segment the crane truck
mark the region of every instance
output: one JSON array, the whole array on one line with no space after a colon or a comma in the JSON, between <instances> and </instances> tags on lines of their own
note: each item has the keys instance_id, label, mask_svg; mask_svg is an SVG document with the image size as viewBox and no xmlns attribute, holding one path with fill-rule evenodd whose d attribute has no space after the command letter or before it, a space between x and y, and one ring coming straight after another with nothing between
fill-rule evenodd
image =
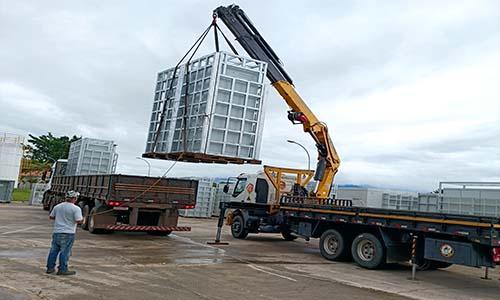
<instances>
[{"instance_id":1,"label":"crane truck","mask_svg":"<svg viewBox=\"0 0 500 300\"><path fill-rule=\"evenodd\" d=\"M421 269L446 267L455 264L477 267L494 267L500 263L500 222L498 218L404 211L352 206L352 201L328 198L329 192L340 163L340 159L329 135L327 126L317 118L297 92L290 77L285 70L279 58L241 8L236 5L214 9L214 16L222 21L251 58L268 63L267 77L272 85L289 106L288 119L294 124L302 125L304 131L312 137L317 147L318 160L316 171L266 166L260 174L240 174L233 188L224 187L224 192L231 194L231 201L220 203L221 212L218 222L216 242L220 242L221 230L228 209L227 219L233 238L244 239L251 233L281 233L286 240L293 240L299 236L306 239L319 238L320 255L329 260L351 258L362 267L375 270L386 263L407 261L411 258ZM309 193L305 187L313 179L317 181L315 189ZM292 185L284 178L295 178Z\"/></svg>"}]
</instances>

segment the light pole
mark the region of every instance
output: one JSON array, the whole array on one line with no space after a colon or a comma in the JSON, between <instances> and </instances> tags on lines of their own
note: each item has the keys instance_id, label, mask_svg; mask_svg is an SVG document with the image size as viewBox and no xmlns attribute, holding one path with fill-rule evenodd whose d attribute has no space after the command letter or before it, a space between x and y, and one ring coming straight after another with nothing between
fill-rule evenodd
<instances>
[{"instance_id":1,"label":"light pole","mask_svg":"<svg viewBox=\"0 0 500 300\"><path fill-rule=\"evenodd\" d=\"M148 161L145 159L141 157L136 157L136 159L138 159L142 160L147 163L148 167L148 177L150 176L151 166L149 162L150 161Z\"/></svg>"},{"instance_id":2,"label":"light pole","mask_svg":"<svg viewBox=\"0 0 500 300\"><path fill-rule=\"evenodd\" d=\"M308 170L310 170L310 155L307 149L301 144L295 141L291 140L287 140L287 142L298 145L299 146L306 152L308 159Z\"/></svg>"}]
</instances>

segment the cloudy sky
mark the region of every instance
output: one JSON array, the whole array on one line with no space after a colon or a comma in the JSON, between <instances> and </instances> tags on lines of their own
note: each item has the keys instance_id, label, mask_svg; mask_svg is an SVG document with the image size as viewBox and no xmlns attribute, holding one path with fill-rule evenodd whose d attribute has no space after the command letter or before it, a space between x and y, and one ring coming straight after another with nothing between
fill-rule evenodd
<instances>
[{"instance_id":1,"label":"cloudy sky","mask_svg":"<svg viewBox=\"0 0 500 300\"><path fill-rule=\"evenodd\" d=\"M425 191L431 190L445 180L500 181L500 1L239 1L239 5L244 9L283 61L299 92L319 118L327 123L342 161L336 182ZM213 1L0 1L0 132L43 134L49 131L56 135L77 135L114 140L118 144L120 173L146 174L146 163L136 159L144 150L156 73L174 65L194 40L210 23L212 10L225 2ZM274 90L269 89L261 158L265 164L303 168L308 164L303 150L285 141L291 138L304 144L314 156L314 144L299 126L291 126L286 117L287 106ZM228 166L179 163L169 172L170 176L233 176L242 172L256 172L260 166ZM152 160L153 174L162 175L172 162ZM199 53L214 51L211 39Z\"/></svg>"}]
</instances>

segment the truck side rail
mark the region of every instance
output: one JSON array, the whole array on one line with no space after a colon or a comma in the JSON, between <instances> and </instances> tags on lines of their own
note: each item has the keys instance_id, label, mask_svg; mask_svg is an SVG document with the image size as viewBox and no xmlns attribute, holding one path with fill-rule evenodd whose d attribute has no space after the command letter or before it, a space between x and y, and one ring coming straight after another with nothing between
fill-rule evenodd
<instances>
[{"instance_id":1,"label":"truck side rail","mask_svg":"<svg viewBox=\"0 0 500 300\"><path fill-rule=\"evenodd\" d=\"M455 215L436 213L409 211L404 211L363 207L353 207L298 203L282 203L280 210L288 217L299 221L310 222L315 220L328 222L345 223L367 226L374 226L419 232L423 232L452 235L464 239L486 245L493 246L499 246L500 242L499 238L500 232L500 219L496 218L477 216Z\"/></svg>"}]
</instances>

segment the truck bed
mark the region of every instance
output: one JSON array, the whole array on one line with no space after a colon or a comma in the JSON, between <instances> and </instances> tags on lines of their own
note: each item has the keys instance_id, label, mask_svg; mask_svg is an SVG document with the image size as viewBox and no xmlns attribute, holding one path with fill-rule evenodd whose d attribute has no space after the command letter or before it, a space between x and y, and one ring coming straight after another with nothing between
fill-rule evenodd
<instances>
[{"instance_id":1,"label":"truck bed","mask_svg":"<svg viewBox=\"0 0 500 300\"><path fill-rule=\"evenodd\" d=\"M459 237L481 244L492 246L499 246L500 242L499 238L500 218L477 216L459 215L411 211L406 211L365 207L343 206L298 203L290 199L283 199L280 208L286 217L294 219L330 221L340 223L347 223L371 226L376 226L413 231L420 231L451 235Z\"/></svg>"},{"instance_id":2,"label":"truck bed","mask_svg":"<svg viewBox=\"0 0 500 300\"><path fill-rule=\"evenodd\" d=\"M52 179L51 192L61 193L65 193L70 190L74 190L80 193L80 196L105 201L122 201L140 203L151 203L185 205L195 205L198 181L194 180L138 176L115 174L108 174L104 175L87 175L65 176L57 176Z\"/></svg>"}]
</instances>

